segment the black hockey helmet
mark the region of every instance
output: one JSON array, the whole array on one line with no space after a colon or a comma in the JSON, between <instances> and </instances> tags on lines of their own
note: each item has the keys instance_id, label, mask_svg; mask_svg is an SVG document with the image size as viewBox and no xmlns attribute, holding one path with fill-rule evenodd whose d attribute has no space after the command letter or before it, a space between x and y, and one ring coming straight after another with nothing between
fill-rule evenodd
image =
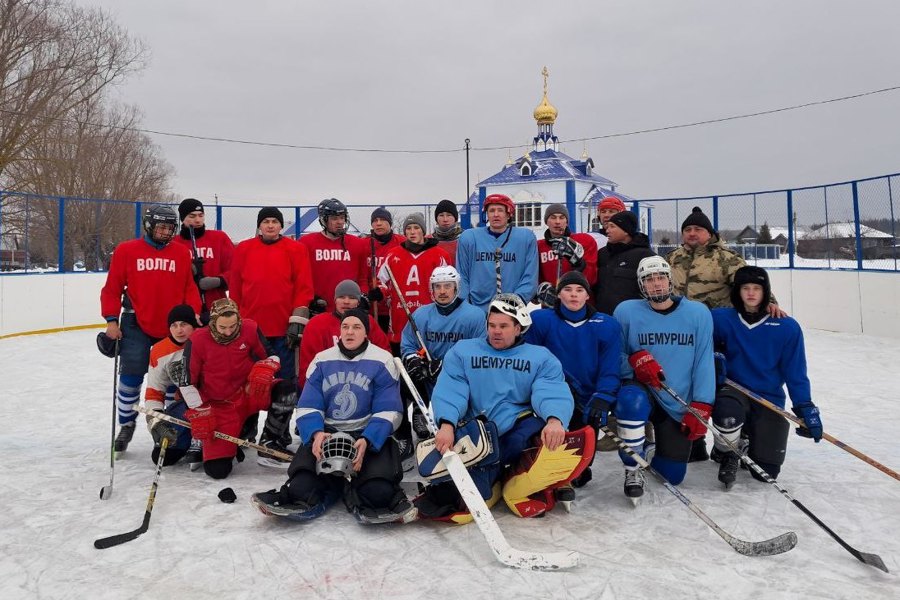
<instances>
[{"instance_id":1,"label":"black hockey helmet","mask_svg":"<svg viewBox=\"0 0 900 600\"><path fill-rule=\"evenodd\" d=\"M110 338L103 331L97 334L96 343L100 353L107 357L114 358L118 351L118 340Z\"/></svg>"},{"instance_id":2,"label":"black hockey helmet","mask_svg":"<svg viewBox=\"0 0 900 600\"><path fill-rule=\"evenodd\" d=\"M328 216L334 216L343 215L349 225L349 216L347 208L340 200L334 198L330 198L321 201L318 206L317 210L318 214L318 220L322 228L327 230Z\"/></svg>"},{"instance_id":3,"label":"black hockey helmet","mask_svg":"<svg viewBox=\"0 0 900 600\"><path fill-rule=\"evenodd\" d=\"M172 207L164 205L153 205L147 209L143 217L143 228L146 234L152 238L152 233L155 226L159 224L170 224L172 227L173 234L179 223L177 212Z\"/></svg>"}]
</instances>

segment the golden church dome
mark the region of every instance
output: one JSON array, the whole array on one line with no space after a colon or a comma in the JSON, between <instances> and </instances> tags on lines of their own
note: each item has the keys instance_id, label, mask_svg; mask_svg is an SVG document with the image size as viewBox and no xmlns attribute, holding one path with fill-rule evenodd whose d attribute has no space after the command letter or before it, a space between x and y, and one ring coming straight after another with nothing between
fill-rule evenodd
<instances>
[{"instance_id":1,"label":"golden church dome","mask_svg":"<svg viewBox=\"0 0 900 600\"><path fill-rule=\"evenodd\" d=\"M538 124L553 124L558 116L558 111L549 101L547 95L547 79L550 73L545 65L542 71L544 79L543 97L539 105L534 110L533 115Z\"/></svg>"}]
</instances>

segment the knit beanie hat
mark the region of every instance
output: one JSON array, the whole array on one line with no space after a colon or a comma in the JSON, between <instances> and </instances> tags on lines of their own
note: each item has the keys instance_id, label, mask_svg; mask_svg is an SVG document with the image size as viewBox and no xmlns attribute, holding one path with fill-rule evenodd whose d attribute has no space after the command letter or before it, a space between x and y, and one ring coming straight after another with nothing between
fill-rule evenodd
<instances>
[{"instance_id":1,"label":"knit beanie hat","mask_svg":"<svg viewBox=\"0 0 900 600\"><path fill-rule=\"evenodd\" d=\"M712 235L716 233L708 217L703 213L702 209L698 207L693 207L691 214L682 222L681 229L682 233L688 226L697 226L707 230Z\"/></svg>"},{"instance_id":2,"label":"knit beanie hat","mask_svg":"<svg viewBox=\"0 0 900 600\"><path fill-rule=\"evenodd\" d=\"M554 203L547 206L545 210L543 219L545 224L546 224L550 216L554 214L561 214L565 216L568 221L569 217L569 213L566 207L562 204L558 203Z\"/></svg>"},{"instance_id":3,"label":"knit beanie hat","mask_svg":"<svg viewBox=\"0 0 900 600\"><path fill-rule=\"evenodd\" d=\"M402 230L405 235L406 228L410 225L418 225L424 233L426 230L425 223L425 219L423 214L419 212L415 212L406 217L403 222L403 228Z\"/></svg>"},{"instance_id":4,"label":"knit beanie hat","mask_svg":"<svg viewBox=\"0 0 900 600\"><path fill-rule=\"evenodd\" d=\"M360 298L362 294L359 286L355 281L348 279L342 281L336 286L334 296L335 299L342 297L350 296Z\"/></svg>"},{"instance_id":5,"label":"knit beanie hat","mask_svg":"<svg viewBox=\"0 0 900 600\"><path fill-rule=\"evenodd\" d=\"M589 292L591 288L584 274L578 271L570 271L564 274L563 274L558 283L556 288L557 294L568 285L579 285Z\"/></svg>"},{"instance_id":6,"label":"knit beanie hat","mask_svg":"<svg viewBox=\"0 0 900 600\"><path fill-rule=\"evenodd\" d=\"M622 200L617 197L613 196L609 196L602 199L598 206L598 211L605 209L614 209L620 211L625 211L626 208Z\"/></svg>"},{"instance_id":7,"label":"knit beanie hat","mask_svg":"<svg viewBox=\"0 0 900 600\"><path fill-rule=\"evenodd\" d=\"M174 323L179 321L187 323L195 327L197 326L195 313L193 308L189 305L185 304L179 304L172 308L168 314L167 322L169 327Z\"/></svg>"},{"instance_id":8,"label":"knit beanie hat","mask_svg":"<svg viewBox=\"0 0 900 600\"><path fill-rule=\"evenodd\" d=\"M370 223L374 222L377 219L383 219L387 221L393 227L393 216L385 207L379 207L374 209L371 214Z\"/></svg>"},{"instance_id":9,"label":"knit beanie hat","mask_svg":"<svg viewBox=\"0 0 900 600\"><path fill-rule=\"evenodd\" d=\"M358 308L349 310L342 315L341 319L341 323L349 317L355 317L359 319L365 328L366 334L368 337L370 324L368 313Z\"/></svg>"},{"instance_id":10,"label":"knit beanie hat","mask_svg":"<svg viewBox=\"0 0 900 600\"><path fill-rule=\"evenodd\" d=\"M186 217L191 213L197 211L204 212L204 206L199 200L192 198L185 198L180 204L178 210L180 221L183 222Z\"/></svg>"},{"instance_id":11,"label":"knit beanie hat","mask_svg":"<svg viewBox=\"0 0 900 600\"><path fill-rule=\"evenodd\" d=\"M459 221L459 215L458 210L455 204L451 200L445 199L439 202L435 210L435 218L442 213L449 213L453 216L455 220Z\"/></svg>"},{"instance_id":12,"label":"knit beanie hat","mask_svg":"<svg viewBox=\"0 0 900 600\"><path fill-rule=\"evenodd\" d=\"M633 212L625 210L612 215L608 220L613 223L628 234L630 236L634 236L638 231L638 218Z\"/></svg>"},{"instance_id":13,"label":"knit beanie hat","mask_svg":"<svg viewBox=\"0 0 900 600\"><path fill-rule=\"evenodd\" d=\"M257 218L257 228L260 226L262 221L267 218L274 218L278 220L282 227L284 227L284 220L282 212L276 207L263 207L259 212Z\"/></svg>"}]
</instances>

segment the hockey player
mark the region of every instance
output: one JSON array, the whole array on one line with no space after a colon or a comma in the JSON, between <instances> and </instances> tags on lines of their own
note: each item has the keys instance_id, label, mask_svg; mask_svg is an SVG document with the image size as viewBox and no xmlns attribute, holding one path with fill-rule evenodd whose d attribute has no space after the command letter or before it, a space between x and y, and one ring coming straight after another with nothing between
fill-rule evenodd
<instances>
[{"instance_id":1,"label":"hockey player","mask_svg":"<svg viewBox=\"0 0 900 600\"><path fill-rule=\"evenodd\" d=\"M588 233L578 233L572 234L568 226L569 212L563 204L549 204L544 213L544 222L547 226L543 236L537 243L539 259L539 283L548 282L555 291L560 275L572 271L578 271L583 273L590 286L595 285L597 278L597 244Z\"/></svg>"},{"instance_id":2,"label":"hockey player","mask_svg":"<svg viewBox=\"0 0 900 600\"><path fill-rule=\"evenodd\" d=\"M297 425L303 442L288 470L289 479L280 489L253 495L256 502L286 511L319 515L342 494L347 507L363 521L381 522L399 518L412 508L399 486L402 476L398 451L391 435L401 420L398 375L391 354L369 343L367 336L370 325L369 315L357 308L343 314L339 344L317 354L307 373L307 381L297 406ZM340 477L322 473L323 446L339 431L353 436L352 472Z\"/></svg>"},{"instance_id":3,"label":"hockey player","mask_svg":"<svg viewBox=\"0 0 900 600\"><path fill-rule=\"evenodd\" d=\"M607 244L606 225L612 215L626 210L624 202L616 196L607 196L601 200L597 207L597 219L595 223L595 228L591 234L597 245L598 249L602 249Z\"/></svg>"},{"instance_id":4,"label":"hockey player","mask_svg":"<svg viewBox=\"0 0 900 600\"><path fill-rule=\"evenodd\" d=\"M335 311L316 315L309 322L304 332L304 337L300 349L300 356L298 378L298 384L301 389L306 380L306 373L314 357L319 353L338 344L340 333L340 320L348 310L359 308L362 295L357 282L350 280L344 280L338 284L334 291ZM390 344L387 336L378 326L374 319L370 317L370 342L383 349L390 351Z\"/></svg>"},{"instance_id":5,"label":"hockey player","mask_svg":"<svg viewBox=\"0 0 900 600\"><path fill-rule=\"evenodd\" d=\"M337 284L347 278L356 281L364 293L368 292L370 275L366 258L370 252L369 244L354 235L347 235L349 216L346 206L339 200L332 198L320 201L317 209L319 222L323 231L302 235L298 241L306 247L312 264L312 277L315 295L325 301L325 312L334 310L332 295ZM376 291L368 300L374 302L382 299Z\"/></svg>"},{"instance_id":6,"label":"hockey player","mask_svg":"<svg viewBox=\"0 0 900 600\"><path fill-rule=\"evenodd\" d=\"M171 244L178 221L176 212L168 206L154 205L149 208L143 217L144 237L120 243L114 250L105 284L100 293L101 314L108 324L104 335L110 340L119 340L119 373L117 387L118 420L121 427L114 443L115 452L125 451L134 433L137 414L133 407L139 400L141 386L149 365L151 346L168 335L167 314L172 307L179 304L189 304L198 315L201 308L200 296L192 277L190 253L180 246Z\"/></svg>"},{"instance_id":7,"label":"hockey player","mask_svg":"<svg viewBox=\"0 0 900 600\"><path fill-rule=\"evenodd\" d=\"M378 207L371 213L371 230L370 235L364 237L368 243L369 247L367 262L370 290L378 285L377 276L378 271L381 267L388 252L402 243L406 238L402 235L393 233L392 229L393 223L393 215L383 207ZM390 318L388 303L383 299L372 306L377 316L378 325L384 333L389 332Z\"/></svg>"},{"instance_id":8,"label":"hockey player","mask_svg":"<svg viewBox=\"0 0 900 600\"><path fill-rule=\"evenodd\" d=\"M559 360L575 401L575 409L569 429L576 429L589 425L595 428L608 423L603 418L615 407L616 416L627 421L632 419L633 407L626 402L616 403L620 382L619 375L622 346L621 327L611 316L597 312L588 302L589 283L581 272L573 271L563 275L557 286L558 301L555 307L531 312L532 324L525 335L526 342L545 347ZM589 466L573 484L579 488L591 480L591 471Z\"/></svg>"},{"instance_id":9,"label":"hockey player","mask_svg":"<svg viewBox=\"0 0 900 600\"><path fill-rule=\"evenodd\" d=\"M524 343L522 337L532 323L521 299L515 294L501 294L490 303L487 321L487 337L459 341L448 352L432 398L432 409L439 429L435 437L435 448L442 453L454 445L456 425L481 416L495 424L499 435L499 463L471 467L470 472L481 494L490 506L498 500L501 492L499 479L504 465L516 465L502 487L502 494L509 508L518 516L536 517L553 507L553 490L580 474L593 452L593 436L565 432L573 411L573 399L564 379L559 361L545 348ZM430 484L416 501L420 517L463 522L472 520L464 508L455 485L451 481ZM535 447L533 437L540 438Z\"/></svg>"},{"instance_id":10,"label":"hockey player","mask_svg":"<svg viewBox=\"0 0 900 600\"><path fill-rule=\"evenodd\" d=\"M172 308L168 315L169 335L151 347L149 368L145 393L145 407L183 420L187 407L183 400L175 397L178 386L186 379L184 373L183 351L184 345L193 333L196 325L194 310L188 305L181 304ZM175 464L191 450L191 432L187 429L147 415L147 426L155 445L150 458L156 464L163 438L167 438L169 442L164 461L164 467ZM200 448L199 443L195 449L199 454Z\"/></svg>"},{"instance_id":11,"label":"hockey player","mask_svg":"<svg viewBox=\"0 0 900 600\"><path fill-rule=\"evenodd\" d=\"M429 292L429 278L435 268L448 265L450 258L444 250L439 248L435 239L425 237L425 223L423 213L413 213L404 219L403 230L406 239L397 247L389 251L385 259L385 265L389 266L403 297L402 301L397 295L384 268L379 272L379 281L383 292L388 299L391 320L390 339L393 353L399 356L402 331L408 320L403 305L404 301L411 314L428 302Z\"/></svg>"},{"instance_id":12,"label":"hockey player","mask_svg":"<svg viewBox=\"0 0 900 600\"><path fill-rule=\"evenodd\" d=\"M783 386L787 385L794 413L803 420L805 428L797 428L797 434L820 441L823 430L819 410L811 400L810 384L807 374L803 335L798 323L790 317L772 318L766 310L771 295L768 275L763 268L746 265L735 272L731 296L732 308L717 308L712 311L715 348L725 355L728 376L736 382L783 408L786 400ZM750 400L732 387L725 385L718 390L712 415L714 424L724 437L738 446L742 431L749 440L748 454L773 480L777 477L784 462L790 423L776 413ZM712 457L721 461L718 478L728 489L734 483L740 459L726 444L716 440ZM751 470L750 474L761 481L760 476Z\"/></svg>"},{"instance_id":13,"label":"hockey player","mask_svg":"<svg viewBox=\"0 0 900 600\"><path fill-rule=\"evenodd\" d=\"M234 456L238 455L236 444L213 437L215 431L238 437L245 422L260 411L268 411L263 438L271 441L266 446L286 452L277 442L288 429L290 416L297 399L293 381L279 382L274 378L280 367L278 357L271 352L265 337L254 320L242 317L234 300L219 299L212 305L209 327L195 331L185 346L184 358L189 374L189 381L179 389L190 410L185 413L191 424L193 437L202 442L204 472L214 479L223 479L231 473ZM264 466L287 468L287 463L261 455L257 461Z\"/></svg>"},{"instance_id":14,"label":"hockey player","mask_svg":"<svg viewBox=\"0 0 900 600\"><path fill-rule=\"evenodd\" d=\"M693 441L706 435L706 427L661 387L662 379L706 419L711 414L715 396L715 376L712 341L712 319L708 310L701 304L672 294L671 268L662 257L652 256L639 261L637 274L640 288L645 300L625 300L613 312L623 331L623 383L616 403L627 402L637 408L631 418L618 423L619 437L639 453L644 443L644 423L648 417L654 426L656 437L656 452L650 464L675 486L684 479ZM643 488L643 473L626 460L625 494L631 497L641 496ZM647 387L652 390L652 403L648 397Z\"/></svg>"},{"instance_id":15,"label":"hockey player","mask_svg":"<svg viewBox=\"0 0 900 600\"><path fill-rule=\"evenodd\" d=\"M194 278L200 291L202 306L201 318L203 322L207 322L209 308L215 300L226 297L228 271L230 271L235 245L224 231L206 230L204 206L198 199L188 198L182 201L178 209L181 225L179 235L174 238L174 242L183 245L191 252Z\"/></svg>"},{"instance_id":16,"label":"hockey player","mask_svg":"<svg viewBox=\"0 0 900 600\"><path fill-rule=\"evenodd\" d=\"M457 249L457 268L461 277L460 297L486 311L494 296L502 292L516 293L526 303L533 298L537 290L538 259L536 238L530 230L513 227L516 206L509 197L501 194L493 194L484 199L483 210L487 220L487 226L467 230L461 235Z\"/></svg>"},{"instance_id":17,"label":"hockey player","mask_svg":"<svg viewBox=\"0 0 900 600\"><path fill-rule=\"evenodd\" d=\"M459 223L459 213L455 204L451 200L443 199L437 205L435 209L435 227L433 233L428 236L438 240L438 245L448 253L451 266L456 264L456 259L458 240L462 233L462 229Z\"/></svg>"}]
</instances>

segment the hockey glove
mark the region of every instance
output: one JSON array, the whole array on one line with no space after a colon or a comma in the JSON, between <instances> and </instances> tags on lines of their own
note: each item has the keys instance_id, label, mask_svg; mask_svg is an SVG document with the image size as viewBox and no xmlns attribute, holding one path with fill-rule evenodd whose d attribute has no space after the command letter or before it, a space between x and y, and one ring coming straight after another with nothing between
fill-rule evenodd
<instances>
[{"instance_id":1,"label":"hockey glove","mask_svg":"<svg viewBox=\"0 0 900 600\"><path fill-rule=\"evenodd\" d=\"M433 358L432 360L427 363L428 378L431 383L436 382L437 378L441 371L442 367L442 360Z\"/></svg>"},{"instance_id":2,"label":"hockey glove","mask_svg":"<svg viewBox=\"0 0 900 600\"><path fill-rule=\"evenodd\" d=\"M292 350L300 345L302 338L303 332L309 320L310 310L306 307L298 307L293 310L292 314L289 318L289 322L286 334L286 347L290 350Z\"/></svg>"},{"instance_id":3,"label":"hockey glove","mask_svg":"<svg viewBox=\"0 0 900 600\"><path fill-rule=\"evenodd\" d=\"M163 439L167 439L170 447L174 446L177 440L178 434L174 426L160 419L148 414L146 418L148 428L155 445L161 445Z\"/></svg>"},{"instance_id":4,"label":"hockey glove","mask_svg":"<svg viewBox=\"0 0 900 600\"><path fill-rule=\"evenodd\" d=\"M313 316L323 313L327 310L327 302L319 296L315 296L313 300L310 302L309 307L310 315Z\"/></svg>"},{"instance_id":5,"label":"hockey glove","mask_svg":"<svg viewBox=\"0 0 900 600\"><path fill-rule=\"evenodd\" d=\"M371 312L371 304L366 296L362 295L359 299L359 302L357 308L362 311L366 313Z\"/></svg>"},{"instance_id":6,"label":"hockey glove","mask_svg":"<svg viewBox=\"0 0 900 600\"><path fill-rule=\"evenodd\" d=\"M536 298L543 308L554 308L557 302L557 293L552 284L548 282L542 282L539 286Z\"/></svg>"},{"instance_id":7,"label":"hockey glove","mask_svg":"<svg viewBox=\"0 0 900 600\"><path fill-rule=\"evenodd\" d=\"M583 416L584 423L591 426L595 429L607 426L609 414L616 400L610 398L607 394L594 393L584 409Z\"/></svg>"},{"instance_id":8,"label":"hockey glove","mask_svg":"<svg viewBox=\"0 0 900 600\"><path fill-rule=\"evenodd\" d=\"M207 291L213 289L219 288L224 286L224 278L215 276L211 276L209 277L204 277L200 278L198 282L198 286L200 290Z\"/></svg>"},{"instance_id":9,"label":"hockey glove","mask_svg":"<svg viewBox=\"0 0 900 600\"><path fill-rule=\"evenodd\" d=\"M366 296L370 303L383 301L385 297L380 287L375 286L371 288L366 294Z\"/></svg>"},{"instance_id":10,"label":"hockey glove","mask_svg":"<svg viewBox=\"0 0 900 600\"><path fill-rule=\"evenodd\" d=\"M652 355L647 350L640 350L630 355L629 362L633 369L637 381L654 389L661 389L661 382L665 380L665 376L661 367Z\"/></svg>"},{"instance_id":11,"label":"hockey glove","mask_svg":"<svg viewBox=\"0 0 900 600\"><path fill-rule=\"evenodd\" d=\"M191 422L192 437L201 441L209 440L213 437L215 429L215 418L210 406L201 406L201 407L189 409L185 412L185 417Z\"/></svg>"},{"instance_id":12,"label":"hockey glove","mask_svg":"<svg viewBox=\"0 0 900 600\"><path fill-rule=\"evenodd\" d=\"M682 431L690 441L701 439L706 435L707 429L705 425L696 417L690 411L686 411L683 416L681 424ZM702 416L704 420L708 421L712 412L712 406L708 404L699 402L691 402L690 407L696 410Z\"/></svg>"},{"instance_id":13,"label":"hockey glove","mask_svg":"<svg viewBox=\"0 0 900 600\"><path fill-rule=\"evenodd\" d=\"M205 262L205 259L201 257L197 257L192 260L192 272L195 279L198 280L204 278L203 270L203 266Z\"/></svg>"},{"instance_id":14,"label":"hockey glove","mask_svg":"<svg viewBox=\"0 0 900 600\"><path fill-rule=\"evenodd\" d=\"M272 386L274 385L275 375L281 367L279 358L275 356L272 356L256 362L251 369L248 378L248 394L256 399L263 398L269 398Z\"/></svg>"},{"instance_id":15,"label":"hockey glove","mask_svg":"<svg viewBox=\"0 0 900 600\"><path fill-rule=\"evenodd\" d=\"M727 367L725 355L720 352L715 352L714 355L715 370L716 386L718 388L725 385L727 377Z\"/></svg>"},{"instance_id":16,"label":"hockey glove","mask_svg":"<svg viewBox=\"0 0 900 600\"><path fill-rule=\"evenodd\" d=\"M559 258L566 260L574 267L579 266L583 260L584 250L582 245L570 237L551 238L550 245Z\"/></svg>"},{"instance_id":17,"label":"hockey glove","mask_svg":"<svg viewBox=\"0 0 900 600\"><path fill-rule=\"evenodd\" d=\"M818 407L810 401L804 403L793 405L792 409L795 414L803 420L805 426L796 429L796 433L803 437L812 438L817 443L821 440L823 433L823 428Z\"/></svg>"},{"instance_id":18,"label":"hockey glove","mask_svg":"<svg viewBox=\"0 0 900 600\"><path fill-rule=\"evenodd\" d=\"M422 385L428 382L429 374L429 370L425 360L417 354L408 354L403 359L404 366L413 381L417 384Z\"/></svg>"}]
</instances>

